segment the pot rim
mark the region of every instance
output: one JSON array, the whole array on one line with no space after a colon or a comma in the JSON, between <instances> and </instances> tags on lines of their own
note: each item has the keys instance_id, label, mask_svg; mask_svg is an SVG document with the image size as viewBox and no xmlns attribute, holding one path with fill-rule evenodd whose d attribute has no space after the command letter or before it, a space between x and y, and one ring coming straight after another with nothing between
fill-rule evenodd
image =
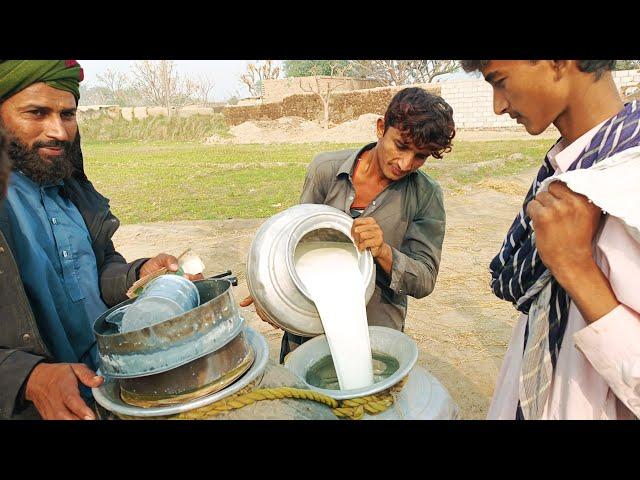
<instances>
[{"instance_id":1,"label":"pot rim","mask_svg":"<svg viewBox=\"0 0 640 480\"><path fill-rule=\"evenodd\" d=\"M389 377L372 385L355 389L341 390L324 389L310 384L293 368L291 368L291 361L303 355L305 350L319 343L327 343L326 334L319 335L304 343L290 353L285 362L284 366L294 372L307 387L312 390L326 395L337 400L343 400L376 394L394 386L410 373L417 363L419 353L417 343L410 337L404 333L388 327L378 326L368 326L370 335L386 335L404 343L406 351L409 357L405 363L400 365L397 371Z\"/></svg>"},{"instance_id":2,"label":"pot rim","mask_svg":"<svg viewBox=\"0 0 640 480\"><path fill-rule=\"evenodd\" d=\"M374 270L371 266L372 259L370 251L368 249L363 252L359 251L354 242L349 229L346 224L348 220L354 221L343 212L334 208L335 211L325 211L312 214L297 221L292 228L291 233L287 241L285 259L288 272L295 286L309 301L314 302L309 292L299 276L294 261L296 248L302 239L308 234L314 231L324 229L333 229L343 234L351 243L356 253L359 268L366 286L371 272L368 270ZM328 226L326 221L315 223L313 219L320 216L326 217L328 216L336 218L336 223ZM370 256L371 262L368 261Z\"/></svg>"}]
</instances>

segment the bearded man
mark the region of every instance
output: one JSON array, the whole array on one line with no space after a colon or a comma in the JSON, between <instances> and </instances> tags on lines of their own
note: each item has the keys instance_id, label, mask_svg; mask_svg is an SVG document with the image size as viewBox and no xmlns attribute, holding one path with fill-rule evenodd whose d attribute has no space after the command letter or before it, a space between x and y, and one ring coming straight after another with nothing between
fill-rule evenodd
<instances>
[{"instance_id":1,"label":"bearded man","mask_svg":"<svg viewBox=\"0 0 640 480\"><path fill-rule=\"evenodd\" d=\"M176 257L165 254L128 263L115 249L111 239L119 225L118 219L110 212L108 200L96 191L84 172L76 112L83 71L75 60L25 61L27 60L0 61L0 128L6 132L8 155L12 163L6 197L0 206L0 418L93 419L91 388L102 385L103 378L97 375L97 349L92 327L93 321L110 307L126 300L126 292L137 279L163 267L175 272L178 268Z\"/></svg>"}]
</instances>

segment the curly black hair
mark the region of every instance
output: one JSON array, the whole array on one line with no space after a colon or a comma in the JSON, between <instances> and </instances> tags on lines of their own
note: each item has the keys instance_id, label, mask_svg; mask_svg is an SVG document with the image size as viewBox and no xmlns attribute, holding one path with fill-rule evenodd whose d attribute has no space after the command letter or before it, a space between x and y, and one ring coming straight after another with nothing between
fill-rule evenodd
<instances>
[{"instance_id":1,"label":"curly black hair","mask_svg":"<svg viewBox=\"0 0 640 480\"><path fill-rule=\"evenodd\" d=\"M599 80L604 72L613 70L615 68L616 60L576 60L577 65L579 70L586 73L594 73L596 80ZM480 70L488 65L491 60L461 60L461 67L467 72L471 72ZM538 61L536 60L531 60L532 64Z\"/></svg>"},{"instance_id":2,"label":"curly black hair","mask_svg":"<svg viewBox=\"0 0 640 480\"><path fill-rule=\"evenodd\" d=\"M7 151L8 143L7 136L1 128L0 130L0 202L2 201L6 194L7 187L10 170L10 162L9 157Z\"/></svg>"},{"instance_id":3,"label":"curly black hair","mask_svg":"<svg viewBox=\"0 0 640 480\"><path fill-rule=\"evenodd\" d=\"M411 87L399 91L392 99L386 111L384 118L385 122L384 127L385 133L389 126L399 129L406 139L411 140L418 149L429 149L433 158L441 159L443 154L451 151L451 142L455 135L455 127L452 107L439 96L433 95L418 87Z\"/></svg>"}]
</instances>

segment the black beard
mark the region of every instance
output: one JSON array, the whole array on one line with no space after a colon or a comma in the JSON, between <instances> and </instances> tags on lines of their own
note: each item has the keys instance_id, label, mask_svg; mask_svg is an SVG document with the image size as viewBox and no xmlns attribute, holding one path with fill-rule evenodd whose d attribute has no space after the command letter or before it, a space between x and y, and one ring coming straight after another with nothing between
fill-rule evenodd
<instances>
[{"instance_id":1,"label":"black beard","mask_svg":"<svg viewBox=\"0 0 640 480\"><path fill-rule=\"evenodd\" d=\"M0 201L1 203L6 194L7 190L8 180L11 164L9 158L7 154L7 139L5 134L0 128Z\"/></svg>"},{"instance_id":2,"label":"black beard","mask_svg":"<svg viewBox=\"0 0 640 480\"><path fill-rule=\"evenodd\" d=\"M54 140L47 142L36 142L31 149L24 145L16 137L10 137L8 144L8 152L9 156L12 161L12 169L20 171L34 182L40 185L53 184L70 177L74 173L74 168L71 161L72 143L67 141L58 141ZM63 149L63 153L58 156L54 156L46 157L50 163L45 163L37 150L41 147L57 147Z\"/></svg>"}]
</instances>

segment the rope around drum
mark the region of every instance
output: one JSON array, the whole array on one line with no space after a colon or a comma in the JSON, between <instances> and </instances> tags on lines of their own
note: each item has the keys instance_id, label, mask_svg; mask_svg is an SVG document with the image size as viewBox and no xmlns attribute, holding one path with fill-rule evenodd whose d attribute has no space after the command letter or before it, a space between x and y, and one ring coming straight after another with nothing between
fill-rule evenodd
<instances>
[{"instance_id":1,"label":"rope around drum","mask_svg":"<svg viewBox=\"0 0 640 480\"><path fill-rule=\"evenodd\" d=\"M362 418L365 414L374 415L384 412L394 404L397 396L408 380L405 376L400 382L388 389L377 394L339 401L321 393L310 390L288 387L265 388L256 390L252 390L257 382L254 382L234 395L205 406L175 415L162 417L144 417L149 419L199 420L206 419L221 413L241 408L265 400L278 400L288 398L315 401L329 406L338 418L357 420ZM120 419L139 419L139 417L117 414Z\"/></svg>"}]
</instances>

